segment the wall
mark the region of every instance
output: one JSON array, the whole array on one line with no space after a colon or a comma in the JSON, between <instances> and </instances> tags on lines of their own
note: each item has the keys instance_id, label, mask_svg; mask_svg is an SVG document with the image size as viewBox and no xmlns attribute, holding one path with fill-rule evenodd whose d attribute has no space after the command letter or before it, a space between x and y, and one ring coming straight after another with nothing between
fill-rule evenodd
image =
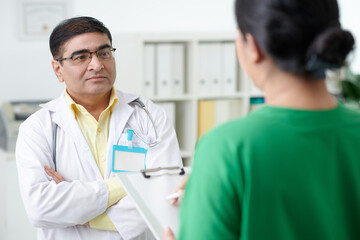
<instances>
[{"instance_id":1,"label":"wall","mask_svg":"<svg viewBox=\"0 0 360 240\"><path fill-rule=\"evenodd\" d=\"M73 0L73 15L89 15L98 18L108 26L112 34L128 32L149 32L214 31L223 31L236 29L232 11L232 0L214 0L210 1L202 0L125 0L118 1L104 0L100 2L95 0ZM1 34L0 43L2 47L2 56L0 60L0 105L3 101L25 99L42 99L53 98L61 94L64 86L58 82L51 68L51 56L48 45L48 39L33 41L19 40L18 31L18 24L19 9L17 1L11 0L0 0L0 12Z\"/></svg>"},{"instance_id":2,"label":"wall","mask_svg":"<svg viewBox=\"0 0 360 240\"><path fill-rule=\"evenodd\" d=\"M89 15L99 18L109 27L113 34L131 32L156 32L229 31L236 29L233 13L233 0L136 0L102 0L101 2L94 0L73 0L73 15ZM19 8L18 1L10 0L0 0L0 14L1 32L0 43L2 47L0 62L0 105L3 101L29 99L49 99L59 95L65 87L58 82L51 68L51 57L48 47L48 40L29 41L19 40L18 31ZM358 26L357 9L360 9L360 1L348 0L340 0L340 6L343 26L356 32L358 46L360 46L360 27ZM360 73L360 50L358 47L352 66L355 71Z\"/></svg>"},{"instance_id":3,"label":"wall","mask_svg":"<svg viewBox=\"0 0 360 240\"><path fill-rule=\"evenodd\" d=\"M113 34L133 32L191 32L232 31L236 28L233 13L233 0L120 0L116 1L106 0L73 0L73 15L90 15L100 19L109 27ZM48 40L29 41L19 40L18 29L19 8L18 1L10 0L0 0L0 28L1 32L0 39L1 52L0 59L0 104L5 101L16 100L41 99L49 99L58 96L63 90L64 86L58 82L51 68L51 57L48 46ZM341 17L344 27L353 30L357 37L357 45L360 46L360 30L357 11L360 7L360 1L348 0L340 0ZM353 70L360 73L360 50L358 47L352 66ZM0 219L3 218L4 209L0 209ZM4 181L2 174L0 174L0 183ZM3 187L0 185L0 192L3 193ZM5 165L0 164L0 170ZM4 229L0 225L0 232ZM23 219L24 215L18 218Z\"/></svg>"}]
</instances>

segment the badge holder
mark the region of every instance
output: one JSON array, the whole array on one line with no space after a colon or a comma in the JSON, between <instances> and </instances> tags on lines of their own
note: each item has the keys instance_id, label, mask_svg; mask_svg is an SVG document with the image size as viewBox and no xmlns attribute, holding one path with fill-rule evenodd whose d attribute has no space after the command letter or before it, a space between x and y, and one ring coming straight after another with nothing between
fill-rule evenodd
<instances>
[{"instance_id":1,"label":"badge holder","mask_svg":"<svg viewBox=\"0 0 360 240\"><path fill-rule=\"evenodd\" d=\"M146 159L147 149L138 147L133 147L132 139L134 132L132 129L127 129L127 136L126 140L127 146L119 145L114 145L113 147L112 168L112 172L125 172L138 171L142 169L146 169Z\"/></svg>"}]
</instances>

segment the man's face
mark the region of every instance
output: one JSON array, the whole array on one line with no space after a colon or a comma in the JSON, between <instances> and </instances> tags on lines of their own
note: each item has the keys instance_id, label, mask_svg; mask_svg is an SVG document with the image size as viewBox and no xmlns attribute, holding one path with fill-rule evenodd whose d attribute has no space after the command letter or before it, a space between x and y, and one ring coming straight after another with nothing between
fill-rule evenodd
<instances>
[{"instance_id":1,"label":"man's face","mask_svg":"<svg viewBox=\"0 0 360 240\"><path fill-rule=\"evenodd\" d=\"M112 88L116 77L116 72L115 59L112 57L105 59L98 58L95 53L92 54L92 58L79 65L75 63L76 62L71 59L62 60L62 66L59 61L53 60L52 62L53 68L60 82L65 82L68 93L74 100L84 98L99 97L107 95ZM111 47L111 43L106 34L97 32L93 33L86 33L75 36L67 41L62 47L63 53L61 57L66 58L73 56L77 52L87 51L94 52L106 46Z\"/></svg>"}]
</instances>

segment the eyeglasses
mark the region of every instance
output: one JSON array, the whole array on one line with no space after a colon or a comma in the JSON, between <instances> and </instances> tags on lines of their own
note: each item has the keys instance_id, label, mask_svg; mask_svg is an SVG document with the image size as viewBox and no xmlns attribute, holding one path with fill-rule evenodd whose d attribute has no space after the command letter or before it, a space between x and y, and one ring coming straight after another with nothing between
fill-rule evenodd
<instances>
[{"instance_id":1,"label":"eyeglasses","mask_svg":"<svg viewBox=\"0 0 360 240\"><path fill-rule=\"evenodd\" d=\"M86 50L81 50L77 52L73 53L72 57L62 58L55 59L60 62L64 60L71 60L72 64L80 66L81 65L87 64L90 62L92 58L92 54L95 54L100 61L104 61L113 59L114 53L116 49L117 48L106 47L93 52Z\"/></svg>"}]
</instances>

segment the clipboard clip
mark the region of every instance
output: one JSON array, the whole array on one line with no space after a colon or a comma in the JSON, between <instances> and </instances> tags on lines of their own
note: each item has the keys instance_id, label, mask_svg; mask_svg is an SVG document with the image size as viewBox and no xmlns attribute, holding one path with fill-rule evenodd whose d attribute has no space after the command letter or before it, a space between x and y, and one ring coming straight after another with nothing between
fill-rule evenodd
<instances>
[{"instance_id":1,"label":"clipboard clip","mask_svg":"<svg viewBox=\"0 0 360 240\"><path fill-rule=\"evenodd\" d=\"M180 170L178 171L176 171L175 174L183 175L185 174L185 171L183 167L180 167L177 166L173 167L161 167L157 168L145 169L140 170L141 173L143 174L144 178L149 178L152 176L148 173L157 173L156 176L167 174L174 174L172 171L176 170ZM159 171L164 171L164 173L159 173Z\"/></svg>"}]
</instances>

